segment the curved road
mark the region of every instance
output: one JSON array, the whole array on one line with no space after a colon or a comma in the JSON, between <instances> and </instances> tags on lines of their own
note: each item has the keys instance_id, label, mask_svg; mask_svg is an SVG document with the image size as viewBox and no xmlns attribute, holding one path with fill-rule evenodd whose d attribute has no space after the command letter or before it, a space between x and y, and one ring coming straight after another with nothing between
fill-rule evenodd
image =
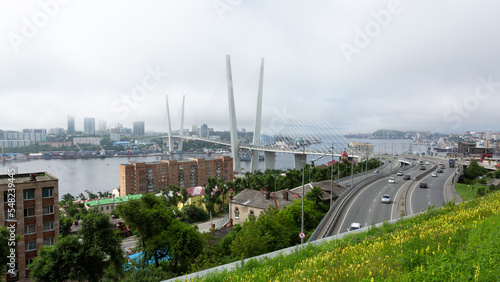
<instances>
[{"instance_id":1,"label":"curved road","mask_svg":"<svg viewBox=\"0 0 500 282\"><path fill-rule=\"evenodd\" d=\"M396 194L399 190L408 180L404 180L402 175L397 177L395 173L391 175L371 183L355 195L346 205L344 210L341 214L332 234L337 234L345 232L352 222L356 222L361 223L363 227L378 223L398 217L395 213L394 200ZM409 174L412 179L420 173L418 166L402 172L405 174ZM391 203L387 204L381 203L380 199L382 195L388 193L391 197ZM388 183L389 177L395 177L395 183Z\"/></svg>"},{"instance_id":2,"label":"curved road","mask_svg":"<svg viewBox=\"0 0 500 282\"><path fill-rule=\"evenodd\" d=\"M422 210L427 210L428 206L433 204L437 207L441 207L445 201L446 203L444 192L445 183L453 175L454 169L447 168L436 177L432 177L430 173L422 179L416 182L412 179L426 171L420 170L420 164L403 172L404 175L410 174L412 180L404 180L402 176L391 175L369 184L347 202L331 235L346 232L351 223L355 222L361 223L363 227L393 219L398 218L396 203L394 201L397 193L401 193L410 185L407 196L406 203L409 206L411 214L416 213ZM392 203L388 204L381 203L380 199L383 194L390 194ZM420 181L428 183L428 188L419 188ZM426 169L431 169L435 163L432 160L429 165L425 165ZM395 183L388 183L389 177L395 177Z\"/></svg>"}]
</instances>

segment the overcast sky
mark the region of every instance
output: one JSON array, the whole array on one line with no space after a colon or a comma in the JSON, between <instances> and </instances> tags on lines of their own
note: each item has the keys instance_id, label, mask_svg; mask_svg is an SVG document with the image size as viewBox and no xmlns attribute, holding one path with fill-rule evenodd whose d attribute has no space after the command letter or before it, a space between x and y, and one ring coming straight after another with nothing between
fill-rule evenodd
<instances>
[{"instance_id":1,"label":"overcast sky","mask_svg":"<svg viewBox=\"0 0 500 282\"><path fill-rule=\"evenodd\" d=\"M54 0L26 1L5 0L0 2L0 130L18 130L25 128L67 128L67 114L76 116L76 130L82 130L84 116L105 120L109 126L119 123L131 128L133 121L145 120L146 130L167 131L165 95L169 95L172 125L176 129L180 127L180 108L185 94L185 128L205 123L217 130L229 129L226 77L226 54L231 56L238 127L253 131L260 62L265 57L263 128L268 131L283 129L284 124L333 128L342 133L372 132L378 129L417 130L448 132L499 130L500 104L500 1L333 1L195 0L173 1L58 1Z\"/></svg>"}]
</instances>

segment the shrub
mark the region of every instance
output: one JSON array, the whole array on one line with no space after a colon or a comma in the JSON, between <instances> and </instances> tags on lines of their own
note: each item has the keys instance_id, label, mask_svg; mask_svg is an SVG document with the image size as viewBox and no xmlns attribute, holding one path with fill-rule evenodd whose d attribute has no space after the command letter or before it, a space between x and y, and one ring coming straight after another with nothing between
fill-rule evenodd
<instances>
[{"instance_id":1,"label":"shrub","mask_svg":"<svg viewBox=\"0 0 500 282\"><path fill-rule=\"evenodd\" d=\"M195 222L203 221L208 219L209 218L209 214L202 208L195 205L187 205L182 208L182 212L187 216L190 223Z\"/></svg>"},{"instance_id":2,"label":"shrub","mask_svg":"<svg viewBox=\"0 0 500 282\"><path fill-rule=\"evenodd\" d=\"M477 190L477 194L480 198L480 196L484 196L486 192L485 189L485 187L479 187Z\"/></svg>"}]
</instances>

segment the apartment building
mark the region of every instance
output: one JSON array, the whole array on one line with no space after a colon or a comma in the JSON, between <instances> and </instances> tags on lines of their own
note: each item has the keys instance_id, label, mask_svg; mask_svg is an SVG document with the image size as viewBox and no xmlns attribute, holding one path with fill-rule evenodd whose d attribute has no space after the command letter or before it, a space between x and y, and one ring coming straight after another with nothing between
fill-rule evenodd
<instances>
[{"instance_id":1,"label":"apartment building","mask_svg":"<svg viewBox=\"0 0 500 282\"><path fill-rule=\"evenodd\" d=\"M0 175L0 195L2 195L3 207L0 220L5 227L9 227L18 235L23 237L15 243L17 263L15 267L16 277L11 277L8 271L7 277L7 281L23 279L29 276L29 266L37 254L37 250L46 245L54 245L59 233L58 179L46 172L17 174L13 169L9 169L8 174ZM6 270L9 271L9 265Z\"/></svg>"},{"instance_id":2,"label":"apartment building","mask_svg":"<svg viewBox=\"0 0 500 282\"><path fill-rule=\"evenodd\" d=\"M215 177L223 179L227 181L233 180L233 161L231 157L227 156L218 156L209 159L201 158L191 158L187 160L173 160L144 163L120 164L120 196L125 196L129 194L141 194L150 192L154 192L158 189L172 185L184 187L204 186L208 178Z\"/></svg>"}]
</instances>

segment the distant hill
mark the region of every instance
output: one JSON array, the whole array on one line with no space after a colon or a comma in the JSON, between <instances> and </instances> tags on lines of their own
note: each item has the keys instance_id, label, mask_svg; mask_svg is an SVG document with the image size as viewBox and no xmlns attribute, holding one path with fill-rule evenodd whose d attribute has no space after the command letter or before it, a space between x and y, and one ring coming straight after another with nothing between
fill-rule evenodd
<instances>
[{"instance_id":1,"label":"distant hill","mask_svg":"<svg viewBox=\"0 0 500 282\"><path fill-rule=\"evenodd\" d=\"M375 131L371 136L372 138L383 139L401 139L406 138L406 132L401 131L384 129L382 129Z\"/></svg>"}]
</instances>

